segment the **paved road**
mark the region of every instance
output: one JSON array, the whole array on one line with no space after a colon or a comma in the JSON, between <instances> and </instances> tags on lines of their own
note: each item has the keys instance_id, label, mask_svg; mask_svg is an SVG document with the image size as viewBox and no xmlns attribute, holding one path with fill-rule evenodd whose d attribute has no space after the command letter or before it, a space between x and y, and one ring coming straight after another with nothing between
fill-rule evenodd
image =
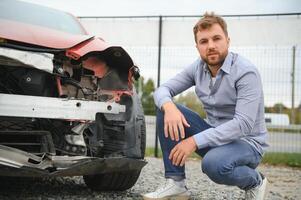
<instances>
[{"instance_id":1,"label":"paved road","mask_svg":"<svg viewBox=\"0 0 301 200\"><path fill-rule=\"evenodd\" d=\"M270 146L268 149L269 152L287 152L291 153L295 152L297 153L301 153L301 134L294 133L276 132L274 132L269 133L269 142ZM154 147L155 145L155 117L153 116L146 116L146 132L147 136L146 145L148 147Z\"/></svg>"}]
</instances>

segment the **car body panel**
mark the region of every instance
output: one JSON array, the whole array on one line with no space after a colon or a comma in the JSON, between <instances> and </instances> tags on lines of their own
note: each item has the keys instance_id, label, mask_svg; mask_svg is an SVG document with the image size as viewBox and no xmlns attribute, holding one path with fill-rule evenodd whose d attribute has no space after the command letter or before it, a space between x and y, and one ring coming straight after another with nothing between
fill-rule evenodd
<instances>
[{"instance_id":1,"label":"car body panel","mask_svg":"<svg viewBox=\"0 0 301 200\"><path fill-rule=\"evenodd\" d=\"M118 64L121 68L125 68L129 69L133 65L133 61L123 48L116 46L109 46L102 38L86 35L78 35L72 34L34 25L0 19L0 46L9 46L9 44L14 42L21 43L20 46L26 45L33 46L48 48L65 51L65 55L71 59L78 60L89 53L93 53L97 52L105 54L106 59L109 60L115 59L114 63Z\"/></svg>"},{"instance_id":2,"label":"car body panel","mask_svg":"<svg viewBox=\"0 0 301 200\"><path fill-rule=\"evenodd\" d=\"M0 59L0 67L4 65L4 64L12 66L25 67L29 67L30 66L37 69L42 70L49 73L53 73L53 61L54 55L49 53L34 52L24 51L8 48L0 47L0 57L3 59ZM0 45L1 47L1 42Z\"/></svg>"},{"instance_id":3,"label":"car body panel","mask_svg":"<svg viewBox=\"0 0 301 200\"><path fill-rule=\"evenodd\" d=\"M87 40L93 38L93 36L85 35L77 35L64 32L48 28L35 25L22 23L20 22L12 21L4 19L0 19L0 37L2 40L2 43L6 41L2 39L9 40L45 47L57 49L67 49Z\"/></svg>"},{"instance_id":4,"label":"car body panel","mask_svg":"<svg viewBox=\"0 0 301 200\"><path fill-rule=\"evenodd\" d=\"M106 43L100 38L90 38L92 39L83 42L67 50L66 51L66 56L71 58L77 60L88 53L93 52L100 52L105 50L110 46Z\"/></svg>"}]
</instances>

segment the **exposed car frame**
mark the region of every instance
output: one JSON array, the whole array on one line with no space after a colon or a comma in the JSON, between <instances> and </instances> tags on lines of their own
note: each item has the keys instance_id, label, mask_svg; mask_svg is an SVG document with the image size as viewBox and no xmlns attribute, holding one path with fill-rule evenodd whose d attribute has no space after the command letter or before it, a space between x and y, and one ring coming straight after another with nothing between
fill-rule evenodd
<instances>
[{"instance_id":1,"label":"exposed car frame","mask_svg":"<svg viewBox=\"0 0 301 200\"><path fill-rule=\"evenodd\" d=\"M89 35L75 17L67 13L38 5L19 1L2 0L0 4L0 9L4 12L0 12L0 176L42 177L47 176L83 176L86 183L90 188L98 191L107 190L124 190L133 186L137 180L141 170L146 163L144 159L145 145L145 120L141 104L133 84L134 78L139 79L139 71L128 54L122 47L110 46L101 38ZM63 23L64 19L73 25L58 27L48 17L58 15L62 17L59 23ZM22 12L11 16L12 10ZM35 18L41 12L41 18Z\"/></svg>"}]
</instances>

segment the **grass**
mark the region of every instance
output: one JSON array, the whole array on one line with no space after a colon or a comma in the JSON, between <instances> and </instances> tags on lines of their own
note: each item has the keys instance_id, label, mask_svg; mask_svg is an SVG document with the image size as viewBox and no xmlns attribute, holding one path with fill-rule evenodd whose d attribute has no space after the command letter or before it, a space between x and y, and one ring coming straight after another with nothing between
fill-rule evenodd
<instances>
[{"instance_id":1,"label":"grass","mask_svg":"<svg viewBox=\"0 0 301 200\"><path fill-rule=\"evenodd\" d=\"M268 152L267 154L266 152L263 158L262 163L267 164L279 166L286 166L300 168L301 170L301 153L274 153ZM145 156L152 157L154 156L154 148L146 148ZM197 158L201 159L202 158L195 153L191 155L191 158ZM158 157L162 158L162 153L160 149L158 149Z\"/></svg>"},{"instance_id":2,"label":"grass","mask_svg":"<svg viewBox=\"0 0 301 200\"><path fill-rule=\"evenodd\" d=\"M296 130L292 129L278 128L268 128L268 132L271 133L290 133L301 134L301 130L299 129L294 129Z\"/></svg>"},{"instance_id":3,"label":"grass","mask_svg":"<svg viewBox=\"0 0 301 200\"><path fill-rule=\"evenodd\" d=\"M268 152L270 153L265 153L262 162L263 163L274 165L281 165L293 167L301 168L301 153L274 153Z\"/></svg>"}]
</instances>

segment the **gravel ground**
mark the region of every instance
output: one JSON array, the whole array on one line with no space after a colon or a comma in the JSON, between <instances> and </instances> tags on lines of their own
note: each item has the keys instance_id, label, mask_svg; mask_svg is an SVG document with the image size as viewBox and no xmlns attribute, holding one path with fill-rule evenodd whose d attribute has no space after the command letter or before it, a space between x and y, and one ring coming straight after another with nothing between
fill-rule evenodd
<instances>
[{"instance_id":1,"label":"gravel ground","mask_svg":"<svg viewBox=\"0 0 301 200\"><path fill-rule=\"evenodd\" d=\"M163 163L161 159L147 157L148 164L143 169L140 178L133 188L124 192L113 192L99 193L89 190L85 185L81 177L40 179L20 179L6 180L0 179L0 199L25 199L29 200L44 199L49 199L53 200L62 199L77 199L84 200L97 199L106 200L108 199L121 200L142 199L140 194L152 191L159 185L164 184L163 171ZM187 185L192 193L192 199L203 200L240 199L244 199L244 192L235 187L229 187L216 184L209 180L200 170L200 161L196 160L189 160L186 166L187 178ZM279 167L264 165L262 165L258 168L268 177L269 183L269 192L266 199L273 200L283 200L281 199L297 200L301 200L301 170L285 167Z\"/></svg>"}]
</instances>

